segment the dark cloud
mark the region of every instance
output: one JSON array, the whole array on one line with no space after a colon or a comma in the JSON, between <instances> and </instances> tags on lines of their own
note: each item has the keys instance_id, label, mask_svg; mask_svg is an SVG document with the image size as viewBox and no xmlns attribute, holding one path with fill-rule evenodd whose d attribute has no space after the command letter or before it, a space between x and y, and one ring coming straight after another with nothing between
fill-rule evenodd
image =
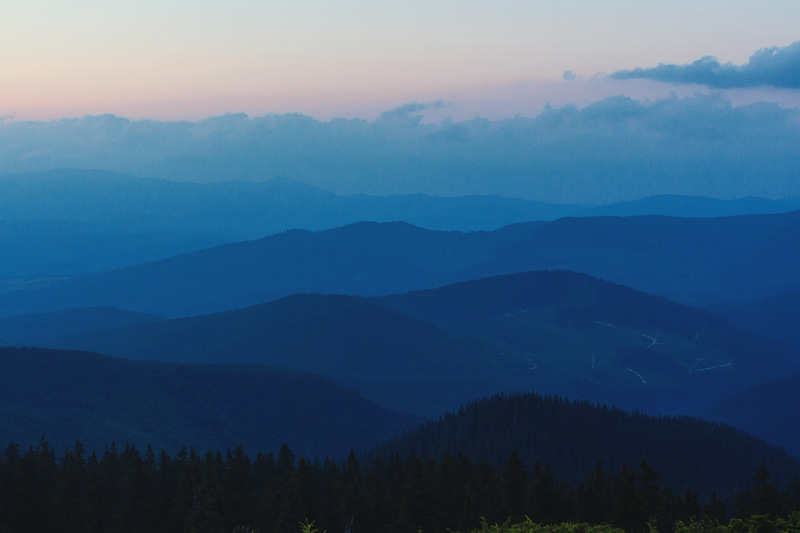
<instances>
[{"instance_id":1,"label":"dark cloud","mask_svg":"<svg viewBox=\"0 0 800 533\"><path fill-rule=\"evenodd\" d=\"M617 71L610 76L616 79L648 79L672 83L689 83L705 85L716 88L738 88L768 86L779 88L800 88L800 40L788 46L767 48L759 50L751 56L748 62L742 65L735 65L731 63L721 64L715 57L707 56L687 65L660 64L656 67Z\"/></svg>"}]
</instances>

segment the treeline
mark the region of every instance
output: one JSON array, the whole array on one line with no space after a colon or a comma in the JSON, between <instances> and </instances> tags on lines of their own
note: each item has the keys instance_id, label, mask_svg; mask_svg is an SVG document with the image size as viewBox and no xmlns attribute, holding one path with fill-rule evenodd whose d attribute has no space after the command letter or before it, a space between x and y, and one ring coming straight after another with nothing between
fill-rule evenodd
<instances>
[{"instance_id":1,"label":"treeline","mask_svg":"<svg viewBox=\"0 0 800 533\"><path fill-rule=\"evenodd\" d=\"M296 533L299 523L312 519L320 531L358 533L423 531L432 533L450 530L471 531L486 523L523 522L527 517L539 524L555 524L567 521L610 524L628 531L647 531L649 523L664 532L680 521L724 519L761 513L780 517L800 508L797 485L781 491L771 484L765 467L758 468L750 488L729 506L714 496L702 503L691 490L678 494L660 483L658 475L644 458L636 468L623 467L616 473L606 472L599 460L583 481L573 486L556 479L548 466L536 464L529 470L513 450L502 468L470 460L464 455L445 455L437 459L395 455L360 461L353 452L345 462L296 457L286 444L276 455L260 453L251 459L240 446L233 451L198 453L184 448L174 456L148 448L143 452L128 444L121 449L112 444L100 454L86 452L80 444L58 456L45 440L23 452L14 443L7 447L0 458L0 533L31 531L42 532L228 532L243 524L262 533Z\"/></svg>"}]
</instances>

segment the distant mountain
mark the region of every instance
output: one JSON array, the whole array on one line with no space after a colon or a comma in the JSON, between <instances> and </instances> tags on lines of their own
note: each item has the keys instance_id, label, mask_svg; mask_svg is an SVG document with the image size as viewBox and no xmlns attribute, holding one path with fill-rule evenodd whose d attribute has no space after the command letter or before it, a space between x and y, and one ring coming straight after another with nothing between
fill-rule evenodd
<instances>
[{"instance_id":1,"label":"distant mountain","mask_svg":"<svg viewBox=\"0 0 800 533\"><path fill-rule=\"evenodd\" d=\"M551 204L494 195L482 196L439 197L420 194L377 196L357 195L342 196L292 180L279 178L258 182L191 183L137 177L96 170L62 170L49 172L0 176L0 249L7 250L0 267L0 277L37 277L109 270L164 258L217 245L263 237L291 229L324 230L361 221L389 222L402 221L432 230L491 231L508 224L535 221L550 221L567 216L603 216L658 215L704 217L783 212L800 208L800 201L753 198L725 200L697 197L661 195L628 202L593 207Z\"/></svg>"},{"instance_id":2,"label":"distant mountain","mask_svg":"<svg viewBox=\"0 0 800 533\"><path fill-rule=\"evenodd\" d=\"M205 363L277 365L324 376L392 409L433 416L480 396L496 393L536 391L567 395L649 412L700 413L713 403L757 384L784 377L800 369L797 349L741 331L713 315L588 276L569 272L530 272L458 284L424 292L366 300L343 295L294 295L264 304L223 313L126 326L100 331L80 331L58 337L42 331L43 346L89 350L123 358Z\"/></svg>"},{"instance_id":3,"label":"distant mountain","mask_svg":"<svg viewBox=\"0 0 800 533\"><path fill-rule=\"evenodd\" d=\"M379 453L439 457L444 454L455 456L462 452L472 460L486 460L502 469L513 449L528 468L549 466L555 479L575 482L586 479L600 458L606 474L618 474L623 464L630 469L638 466L644 458L659 476L659 482L682 494L687 487L697 491L707 498L713 489L724 497L730 497L750 486L754 474L762 460L773 476L770 481L782 487L800 472L800 461L785 452L730 427L690 418L652 417L584 403L574 403L554 397L527 394L494 397L472 403L453 413L448 414L378 448Z\"/></svg>"},{"instance_id":4,"label":"distant mountain","mask_svg":"<svg viewBox=\"0 0 800 533\"><path fill-rule=\"evenodd\" d=\"M291 180L278 178L263 182L181 183L161 179L143 178L101 171L63 170L44 173L0 176L0 247L8 251L0 267L0 276L45 276L114 269L226 243L258 238L291 229L324 230L360 221L406 221L426 228L465 231L494 229L510 223L537 220L549 220L576 213L578 206L556 205L498 196L438 197L422 195L370 196L363 195L341 196Z\"/></svg>"},{"instance_id":5,"label":"distant mountain","mask_svg":"<svg viewBox=\"0 0 800 533\"><path fill-rule=\"evenodd\" d=\"M403 223L359 223L341 228L315 233L302 230L294 230L258 240L216 247L134 267L109 272L44 281L35 287L12 287L0 292L0 316L74 307L110 306L168 316L183 316L233 309L261 303L295 293L385 294L438 285L457 280L481 277L481 269L475 270L476 263L485 260L474 255L482 249L489 258L496 240L491 234L429 231Z\"/></svg>"},{"instance_id":6,"label":"distant mountain","mask_svg":"<svg viewBox=\"0 0 800 533\"><path fill-rule=\"evenodd\" d=\"M707 416L724 421L740 429L759 436L785 448L789 452L800 457L800 427L797 423L800 418L800 374L795 374L782 380L758 386L727 399L708 411Z\"/></svg>"},{"instance_id":7,"label":"distant mountain","mask_svg":"<svg viewBox=\"0 0 800 533\"><path fill-rule=\"evenodd\" d=\"M677 217L721 217L760 214L773 214L789 212L800 209L800 200L789 198L778 200L773 200L756 197L747 197L735 199L719 199L697 196L673 195L655 195L635 200L608 204L584 209L579 212L577 216L638 216L657 215Z\"/></svg>"},{"instance_id":8,"label":"distant mountain","mask_svg":"<svg viewBox=\"0 0 800 533\"><path fill-rule=\"evenodd\" d=\"M403 223L359 223L320 232L293 230L262 239L211 248L143 265L108 272L40 280L33 284L7 283L0 287L0 316L76 307L109 306L173 317L228 310L253 305L295 293L336 293L370 296L430 288L456 282L502 274L545 269L564 269L582 272L674 300L695 305L717 302L742 302L788 290L799 290L800 241L789 237L800 233L800 211L783 214L694 219L666 217L592 217L510 225L491 232L450 232L426 230Z\"/></svg>"},{"instance_id":9,"label":"distant mountain","mask_svg":"<svg viewBox=\"0 0 800 533\"><path fill-rule=\"evenodd\" d=\"M800 280L796 275L800 259L800 245L788 237L800 229L800 210L789 213L698 219L653 216L627 217L566 218L551 222L515 242L513 251L526 250L529 259L543 260L555 267L584 272L640 290L694 305L717 301L741 301L787 289L800 288Z\"/></svg>"},{"instance_id":10,"label":"distant mountain","mask_svg":"<svg viewBox=\"0 0 800 533\"><path fill-rule=\"evenodd\" d=\"M0 175L0 209L4 221L53 221L102 224L133 232L153 232L204 233L235 240L251 239L290 229L326 229L360 221L403 221L430 229L469 231L494 229L512 223L555 219L567 216L609 216L662 215L684 217L714 217L753 214L775 214L800 209L800 200L790 198L779 200L750 197L729 200L677 195L656 195L631 201L592 206L547 203L496 195L439 197L423 194L411 194L372 196L363 194L340 195L290 179L274 178L264 181L227 181L199 183L133 176L100 170L65 170L37 173Z\"/></svg>"},{"instance_id":11,"label":"distant mountain","mask_svg":"<svg viewBox=\"0 0 800 533\"><path fill-rule=\"evenodd\" d=\"M346 216L341 217L342 223L365 221L387 222L400 221L428 229L454 231L488 231L513 223L553 220L567 216L577 216L581 210L581 206L566 204L553 204L497 195L475 196L442 197L419 194L372 196L362 195L340 196L337 201ZM326 227L332 227L343 224L330 224Z\"/></svg>"},{"instance_id":12,"label":"distant mountain","mask_svg":"<svg viewBox=\"0 0 800 533\"><path fill-rule=\"evenodd\" d=\"M276 452L283 443L289 443L297 453L345 458L350 449L362 450L409 427L412 419L378 407L355 393L316 376L267 367L234 367L125 361L88 353L34 349L0 348L0 443L16 442L24 448L37 444L43 433L59 454L80 440L88 450L101 450L115 440L118 447L129 441L142 450L148 443L174 454L181 446L196 447L199 451L231 449L240 444L251 453L257 450Z\"/></svg>"},{"instance_id":13,"label":"distant mountain","mask_svg":"<svg viewBox=\"0 0 800 533\"><path fill-rule=\"evenodd\" d=\"M141 313L136 313L114 308L105 307L101 308L81 308L0 318L0 346L46 346L54 340L64 336L95 330L101 330L142 323L157 322L165 319L159 316Z\"/></svg>"}]
</instances>

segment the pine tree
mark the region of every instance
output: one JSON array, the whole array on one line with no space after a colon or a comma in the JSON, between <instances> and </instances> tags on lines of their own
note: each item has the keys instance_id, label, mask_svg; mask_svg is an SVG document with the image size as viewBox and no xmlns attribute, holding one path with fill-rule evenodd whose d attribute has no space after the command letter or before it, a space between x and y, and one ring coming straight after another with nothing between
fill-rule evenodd
<instances>
[{"instance_id":1,"label":"pine tree","mask_svg":"<svg viewBox=\"0 0 800 533\"><path fill-rule=\"evenodd\" d=\"M250 460L241 445L235 448L233 452L227 451L222 492L224 504L224 517L236 524L248 523L247 524L255 523L254 509L256 504L253 497L252 474Z\"/></svg>"},{"instance_id":2,"label":"pine tree","mask_svg":"<svg viewBox=\"0 0 800 533\"><path fill-rule=\"evenodd\" d=\"M581 484L578 489L577 516L579 520L590 523L596 524L610 521L610 516L609 512L612 506L612 497L611 482L603 467L602 460L598 458L595 466L590 473L585 483Z\"/></svg>"},{"instance_id":3,"label":"pine tree","mask_svg":"<svg viewBox=\"0 0 800 533\"><path fill-rule=\"evenodd\" d=\"M62 458L56 482L52 503L53 521L60 525L60 530L69 533L83 533L93 530L92 520L96 507L89 489L89 478L87 474L83 444L78 440L72 450L67 450Z\"/></svg>"},{"instance_id":4,"label":"pine tree","mask_svg":"<svg viewBox=\"0 0 800 533\"><path fill-rule=\"evenodd\" d=\"M762 460L753 479L752 492L748 504L750 514L759 515L766 515L777 516L781 511L782 505L776 489L769 481L770 474Z\"/></svg>"},{"instance_id":5,"label":"pine tree","mask_svg":"<svg viewBox=\"0 0 800 533\"><path fill-rule=\"evenodd\" d=\"M612 515L612 523L617 526L622 528L626 531L640 531L644 529L648 517L646 504L637 486L637 475L635 471L629 470L624 464L616 481L615 494L615 500Z\"/></svg>"},{"instance_id":6,"label":"pine tree","mask_svg":"<svg viewBox=\"0 0 800 533\"><path fill-rule=\"evenodd\" d=\"M525 517L528 483L528 477L525 467L516 450L511 451L502 473L504 513L514 522L521 521Z\"/></svg>"},{"instance_id":7,"label":"pine tree","mask_svg":"<svg viewBox=\"0 0 800 533\"><path fill-rule=\"evenodd\" d=\"M468 525L463 529L470 530L477 528L480 524L481 518L485 518L489 523L503 522L505 518L502 514L502 481L497 469L485 462L480 462L475 466L472 477L465 490L465 500L463 512L464 521Z\"/></svg>"}]
</instances>

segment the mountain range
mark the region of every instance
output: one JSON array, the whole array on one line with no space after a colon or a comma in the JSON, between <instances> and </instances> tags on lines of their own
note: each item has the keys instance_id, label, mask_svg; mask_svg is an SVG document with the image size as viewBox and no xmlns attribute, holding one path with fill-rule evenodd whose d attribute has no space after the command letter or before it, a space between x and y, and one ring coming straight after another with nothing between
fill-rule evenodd
<instances>
[{"instance_id":1,"label":"mountain range","mask_svg":"<svg viewBox=\"0 0 800 533\"><path fill-rule=\"evenodd\" d=\"M363 221L386 222L403 221L432 230L491 231L508 224L532 221L550 221L567 216L607 216L662 215L688 217L710 217L788 212L800 208L800 199L769 200L755 197L728 200L663 194L609 205L561 205L501 196L438 197L420 194L378 196L338 194L281 177L259 182L190 183L130 176L103 171L61 170L39 173L0 176L0 246L7 251L0 266L0 277L37 277L101 271L156 260L212 246L263 237L291 229L318 231Z\"/></svg>"},{"instance_id":2,"label":"mountain range","mask_svg":"<svg viewBox=\"0 0 800 533\"><path fill-rule=\"evenodd\" d=\"M565 269L588 274L694 306L709 306L716 302L741 303L800 288L795 268L800 262L800 244L786 236L800 233L800 211L779 214L713 218L641 217L581 217L511 225L489 232L432 231L403 223L359 223L320 232L293 230L261 239L214 247L145 264L105 272L56 277L6 281L0 288L0 316L78 307L109 306L172 317L231 310L298 293L332 293L371 296L399 293L501 274L547 269Z\"/></svg>"},{"instance_id":3,"label":"mountain range","mask_svg":"<svg viewBox=\"0 0 800 533\"><path fill-rule=\"evenodd\" d=\"M501 393L507 400L534 392L581 401L566 410L607 409L593 435L605 424L620 428L620 409L661 416L641 431L652 437L665 431L693 443L714 431L696 419L673 426L665 415L696 415L732 425L800 455L800 441L794 426L800 341L797 337L800 247L790 236L800 231L800 212L795 201L727 200L663 196L607 206L560 206L502 197L340 196L285 179L261 183L191 184L78 171L0 178L0 243L6 251L0 269L0 346L17 346L0 349L0 410L6 441L32 444L44 433L62 449L78 438L95 449L121 439L165 447L276 449L286 441L303 454L345 456L350 449L364 450L398 435L422 420L443 416L433 434L424 428L393 441L394 449L432 454L470 448L458 440L465 434L482 435L474 445L498 457L506 452L493 436L506 435L505 443L541 430L583 460L590 455L544 421L523 429L519 424L540 407L521 407L516 419L495 427L460 429L458 408L487 409L499 424L504 400L477 400ZM778 455L727 430L704 443L722 450L728 440L752 461ZM530 459L569 465L570 459L521 439ZM557 400L547 416L570 419ZM604 448L602 455L616 465L624 460ZM678 458L671 456L658 465L667 471ZM721 463L741 460L720 453Z\"/></svg>"},{"instance_id":4,"label":"mountain range","mask_svg":"<svg viewBox=\"0 0 800 533\"><path fill-rule=\"evenodd\" d=\"M435 416L476 398L500 392L538 392L562 395L651 413L702 414L728 397L800 370L800 349L741 330L715 315L582 274L539 271L488 278L425 291L368 299L353 296L300 294L233 311L171 320L99 309L52 313L0 319L0 344L25 344L92 351L126 359L170 361L184 363L270 365L323 376L387 408L417 416ZM87 320L93 316L108 316L92 325ZM108 325L115 316L120 324Z\"/></svg>"}]
</instances>

